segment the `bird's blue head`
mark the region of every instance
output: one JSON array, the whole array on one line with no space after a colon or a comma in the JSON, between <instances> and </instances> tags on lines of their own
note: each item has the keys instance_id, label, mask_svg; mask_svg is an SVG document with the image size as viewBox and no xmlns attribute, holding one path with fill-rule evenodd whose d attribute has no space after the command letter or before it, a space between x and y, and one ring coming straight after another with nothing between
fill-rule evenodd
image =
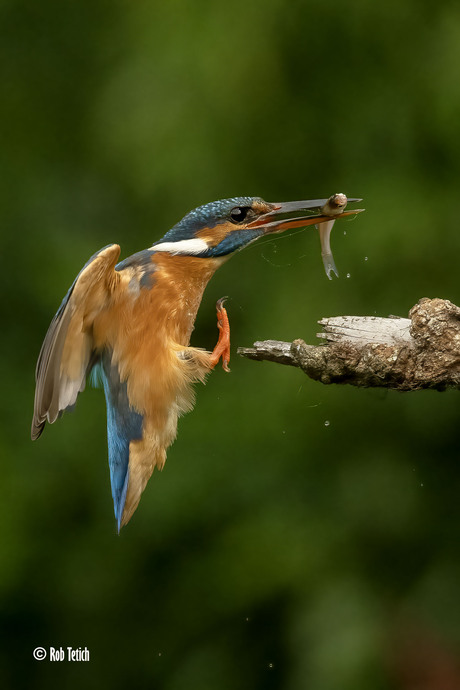
<instances>
[{"instance_id":1,"label":"bird's blue head","mask_svg":"<svg viewBox=\"0 0 460 690\"><path fill-rule=\"evenodd\" d=\"M327 199L277 203L269 203L258 197L234 197L209 203L199 207L189 213L157 242L152 246L150 250L167 252L176 255L210 258L226 257L266 234L281 232L290 228L307 226L330 220L330 216L323 214L322 209L328 201ZM302 215L291 216L301 211L306 212ZM344 212L340 215L347 215L355 212Z\"/></svg>"}]
</instances>

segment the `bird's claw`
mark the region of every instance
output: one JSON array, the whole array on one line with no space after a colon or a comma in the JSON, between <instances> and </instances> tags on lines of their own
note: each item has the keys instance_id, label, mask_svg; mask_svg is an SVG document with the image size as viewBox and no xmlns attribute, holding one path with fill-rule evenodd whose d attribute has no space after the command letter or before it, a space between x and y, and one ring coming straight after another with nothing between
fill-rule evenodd
<instances>
[{"instance_id":1,"label":"bird's claw","mask_svg":"<svg viewBox=\"0 0 460 690\"><path fill-rule=\"evenodd\" d=\"M230 370L228 366L230 359L230 327L227 312L224 306L227 297L223 297L218 300L216 304L217 318L217 324L219 331L219 339L211 355L211 366L213 369L222 357L222 366L225 372L229 372Z\"/></svg>"},{"instance_id":2,"label":"bird's claw","mask_svg":"<svg viewBox=\"0 0 460 690\"><path fill-rule=\"evenodd\" d=\"M225 296L216 301L216 306L217 313L219 316L219 312L224 308L224 305L228 298L228 296Z\"/></svg>"}]
</instances>

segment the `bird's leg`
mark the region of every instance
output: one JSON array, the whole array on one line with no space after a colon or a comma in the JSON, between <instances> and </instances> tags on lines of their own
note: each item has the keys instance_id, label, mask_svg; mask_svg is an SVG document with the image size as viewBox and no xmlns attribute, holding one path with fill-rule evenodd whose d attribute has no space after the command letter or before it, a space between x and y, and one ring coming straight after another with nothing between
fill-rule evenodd
<instances>
[{"instance_id":1,"label":"bird's leg","mask_svg":"<svg viewBox=\"0 0 460 690\"><path fill-rule=\"evenodd\" d=\"M217 318L217 324L219 331L219 336L218 341L211 355L211 367L214 368L219 361L222 357L222 366L225 372L230 372L228 365L230 358L230 329L227 311L223 305L226 298L221 298L216 302Z\"/></svg>"}]
</instances>

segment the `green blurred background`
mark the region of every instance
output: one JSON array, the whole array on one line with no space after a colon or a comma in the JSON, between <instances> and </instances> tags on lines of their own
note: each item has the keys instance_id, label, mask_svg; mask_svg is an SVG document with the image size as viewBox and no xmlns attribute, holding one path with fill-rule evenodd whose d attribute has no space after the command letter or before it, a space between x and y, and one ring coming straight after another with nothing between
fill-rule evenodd
<instances>
[{"instance_id":1,"label":"green blurred background","mask_svg":"<svg viewBox=\"0 0 460 690\"><path fill-rule=\"evenodd\" d=\"M449 690L460 687L460 564L459 543L458 394L428 392L405 394L320 385L289 368L237 358L235 349L262 338L315 340L318 318L340 314L403 315L421 297L442 297L460 303L458 208L460 135L460 7L456 2L335 0L206 2L2 1L0 10L2 274L2 482L0 556L1 688L107 688L144 687L168 690L387 690ZM259 195L270 201L325 197L337 191L365 198L366 215L336 224L331 240L341 280L325 279L316 231L307 230L255 244L224 265L207 288L191 343L212 349L216 339L214 301L227 294L234 349L230 376L218 369L198 391L196 410L180 421L178 438L168 455L165 471L154 475L130 524L116 537L106 457L105 408L102 391L88 388L76 407L33 445L29 439L36 359L46 329L67 288L88 257L107 243L120 242L123 257L150 245L194 206L233 195ZM89 647L91 663L35 662L31 652L37 646Z\"/></svg>"}]
</instances>

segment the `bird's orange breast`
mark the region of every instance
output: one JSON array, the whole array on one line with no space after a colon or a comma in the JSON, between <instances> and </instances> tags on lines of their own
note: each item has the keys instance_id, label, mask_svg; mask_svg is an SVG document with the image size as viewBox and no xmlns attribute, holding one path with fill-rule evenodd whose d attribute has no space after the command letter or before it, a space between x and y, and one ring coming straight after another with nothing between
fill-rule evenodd
<instances>
[{"instance_id":1,"label":"bird's orange breast","mask_svg":"<svg viewBox=\"0 0 460 690\"><path fill-rule=\"evenodd\" d=\"M188 347L196 316L206 284L221 263L222 259L204 259L193 257L173 256L166 252L156 252L152 256L155 267L150 288L142 287L133 291L133 272L130 268L120 272L120 279L113 289L110 302L94 321L93 330L94 341L97 349L108 348L112 353L112 361L117 364L122 382L127 381L129 398L135 409L143 413L147 412L158 425L164 424L170 406L179 397L186 395L184 390L190 386L190 378L187 372L194 368L191 354L197 351ZM191 351L185 359L179 354L186 349Z\"/></svg>"}]
</instances>

